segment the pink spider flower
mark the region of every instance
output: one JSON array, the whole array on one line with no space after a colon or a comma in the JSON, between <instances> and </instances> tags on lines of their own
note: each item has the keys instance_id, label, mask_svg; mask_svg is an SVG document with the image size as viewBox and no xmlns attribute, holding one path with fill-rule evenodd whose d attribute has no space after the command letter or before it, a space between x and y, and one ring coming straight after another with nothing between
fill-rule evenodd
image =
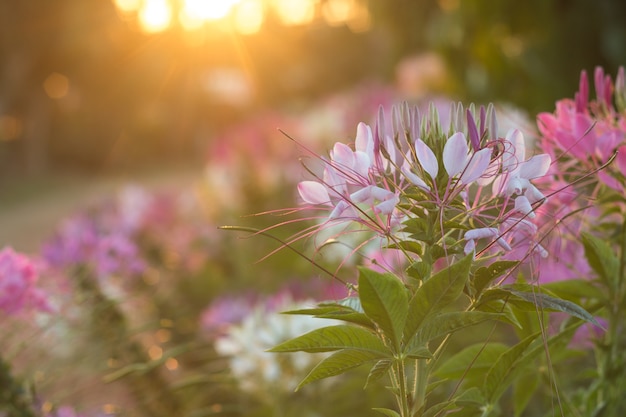
<instances>
[{"instance_id":1,"label":"pink spider flower","mask_svg":"<svg viewBox=\"0 0 626 417\"><path fill-rule=\"evenodd\" d=\"M542 113L537 116L537 122L541 135L539 143L541 149L550 154L555 160L559 160L559 168L555 175L581 174L581 167L584 173L598 168L607 162L618 148L626 144L626 89L624 83L624 68L620 67L614 85L610 76L605 74L601 67L596 67L594 74L596 98L590 100L588 75L585 70L581 72L579 90L573 99L564 99L557 101L555 113ZM611 169L598 175L599 179L608 186L619 191L624 191L624 171L620 168L616 170Z\"/></svg>"},{"instance_id":2,"label":"pink spider flower","mask_svg":"<svg viewBox=\"0 0 626 417\"><path fill-rule=\"evenodd\" d=\"M15 315L28 310L35 311L52 312L52 307L45 293L40 289L36 287L38 279L38 272L36 263L25 255L14 251L11 247L6 247L0 253L0 310L8 315Z\"/></svg>"}]
</instances>

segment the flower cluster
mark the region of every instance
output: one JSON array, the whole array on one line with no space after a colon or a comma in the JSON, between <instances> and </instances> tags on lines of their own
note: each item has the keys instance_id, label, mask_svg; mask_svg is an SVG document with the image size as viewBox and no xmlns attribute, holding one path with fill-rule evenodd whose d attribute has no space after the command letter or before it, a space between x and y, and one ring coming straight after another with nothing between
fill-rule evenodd
<instances>
[{"instance_id":1,"label":"flower cluster","mask_svg":"<svg viewBox=\"0 0 626 417\"><path fill-rule=\"evenodd\" d=\"M626 189L626 88L624 84L624 67L620 68L614 83L601 67L596 67L594 74L596 98L590 98L588 75L582 70L578 91L573 98L559 100L553 113L544 112L537 115L537 123L541 135L538 141L539 149L551 155L554 161L545 182L550 181L550 187L562 191L555 194L542 213L545 222L552 222L571 238L548 244L555 255L554 259L543 262L539 271L541 277L545 282L590 275L591 269L584 255L584 249L580 239L580 231L587 226L622 222L620 213L626 212L626 207L620 198L611 198L611 214L597 206L613 190L622 195ZM584 216L576 215L584 211Z\"/></svg>"},{"instance_id":2,"label":"flower cluster","mask_svg":"<svg viewBox=\"0 0 626 417\"><path fill-rule=\"evenodd\" d=\"M626 159L626 92L624 68L620 67L614 84L610 75L606 75L601 67L596 67L594 74L596 99L590 99L588 75L583 70L580 79L579 90L573 99L563 99L558 101L554 113L541 113L537 116L538 124L541 135L539 147L559 161L559 169L554 173L560 177L569 174L581 175L599 168L608 162L617 149L616 166L607 173L600 171L599 177L606 185L619 191L625 191Z\"/></svg>"},{"instance_id":3,"label":"flower cluster","mask_svg":"<svg viewBox=\"0 0 626 417\"><path fill-rule=\"evenodd\" d=\"M317 303L313 294L324 298L324 293L337 297L337 287L312 288L297 286L287 286L270 297L245 295L217 299L204 313L202 319L203 330L216 337L215 348L218 353L229 358L229 368L243 390L252 393L258 393L266 389L273 390L278 389L288 393L321 357L300 352L286 358L266 351L272 346L306 332L336 323L304 315L283 315L276 312L311 307Z\"/></svg>"},{"instance_id":4,"label":"flower cluster","mask_svg":"<svg viewBox=\"0 0 626 417\"><path fill-rule=\"evenodd\" d=\"M52 312L52 307L44 292L36 287L38 279L38 269L34 261L33 261L23 254L15 252L12 248L6 247L0 253L0 311L8 315L16 315L26 310L31 310L48 312Z\"/></svg>"},{"instance_id":5,"label":"flower cluster","mask_svg":"<svg viewBox=\"0 0 626 417\"><path fill-rule=\"evenodd\" d=\"M538 230L534 222L536 207L547 199L531 181L544 176L550 167L551 158L547 153L526 158L526 145L521 131L512 128L503 139L496 136L497 122L494 108L464 109L461 105L451 104L449 127L442 127L434 107L423 118L418 108L405 105L392 108L390 124L381 107L374 130L364 123L358 124L354 147L341 143L335 144L328 158L321 158L324 164L323 173L314 180L304 181L298 185L299 194L307 207L327 211L322 229L340 224L358 225L397 245L397 237L410 226L421 230L421 234L411 229L412 239L444 246L464 241L464 252L477 251L476 241L487 242L483 249L496 246L510 253L514 247L522 247L545 255L545 251L534 239ZM457 241L450 241L450 230L456 230Z\"/></svg>"}]
</instances>

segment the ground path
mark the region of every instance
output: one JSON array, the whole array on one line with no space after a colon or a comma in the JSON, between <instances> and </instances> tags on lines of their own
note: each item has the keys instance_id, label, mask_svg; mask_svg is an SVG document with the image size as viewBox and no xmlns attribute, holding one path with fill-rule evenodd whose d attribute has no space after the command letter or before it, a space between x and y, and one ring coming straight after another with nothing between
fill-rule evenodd
<instances>
[{"instance_id":1,"label":"ground path","mask_svg":"<svg viewBox=\"0 0 626 417\"><path fill-rule=\"evenodd\" d=\"M62 220L80 209L100 200L129 184L141 185L150 189L171 188L189 185L201 178L201 167L187 166L182 168L152 169L131 174L111 175L52 174L48 176L31 179L19 179L3 178L0 184L0 248L10 244L15 250L29 253L36 252L44 239L48 238Z\"/></svg>"}]
</instances>

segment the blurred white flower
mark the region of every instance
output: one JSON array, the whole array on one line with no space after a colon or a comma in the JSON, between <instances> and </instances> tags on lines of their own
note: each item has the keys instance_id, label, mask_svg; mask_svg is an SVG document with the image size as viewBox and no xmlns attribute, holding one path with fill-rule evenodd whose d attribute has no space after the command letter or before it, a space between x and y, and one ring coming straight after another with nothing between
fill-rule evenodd
<instances>
[{"instance_id":1,"label":"blurred white flower","mask_svg":"<svg viewBox=\"0 0 626 417\"><path fill-rule=\"evenodd\" d=\"M338 324L336 321L316 318L304 315L279 314L280 311L314 307L317 303L313 300L295 302L289 297L285 297L282 305L277 306L277 312L260 302L239 324L230 326L223 336L218 337L214 344L218 354L229 357L229 364L232 373L239 383L242 390L252 393L261 394L270 391L292 392L298 384L315 365L328 354L313 354L301 352L287 354L268 353L267 350L285 341L322 327Z\"/></svg>"}]
</instances>

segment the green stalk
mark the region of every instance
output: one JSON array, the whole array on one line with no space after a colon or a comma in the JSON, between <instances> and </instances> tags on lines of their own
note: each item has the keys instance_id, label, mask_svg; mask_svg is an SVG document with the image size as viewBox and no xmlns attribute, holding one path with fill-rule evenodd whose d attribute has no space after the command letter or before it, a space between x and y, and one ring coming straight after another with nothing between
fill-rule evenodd
<instances>
[{"instance_id":1,"label":"green stalk","mask_svg":"<svg viewBox=\"0 0 626 417\"><path fill-rule=\"evenodd\" d=\"M406 372L405 367L406 363L405 360L397 360L398 384L398 402L399 404L401 417L411 417L411 408L409 402L408 384Z\"/></svg>"},{"instance_id":2,"label":"green stalk","mask_svg":"<svg viewBox=\"0 0 626 417\"><path fill-rule=\"evenodd\" d=\"M428 379L428 365L426 359L418 359L415 361L416 365L416 373L415 377L416 383L414 398L414 403L413 408L415 411L424 409L426 394L426 390Z\"/></svg>"}]
</instances>

